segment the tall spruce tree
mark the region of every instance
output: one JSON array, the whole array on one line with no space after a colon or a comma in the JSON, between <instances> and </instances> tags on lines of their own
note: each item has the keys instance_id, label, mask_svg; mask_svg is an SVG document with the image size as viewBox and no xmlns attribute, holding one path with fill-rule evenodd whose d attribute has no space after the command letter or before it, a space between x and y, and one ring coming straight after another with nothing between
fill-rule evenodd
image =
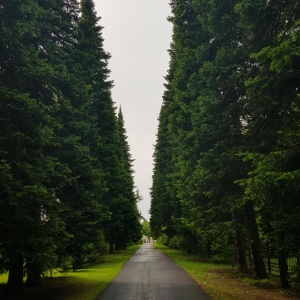
<instances>
[{"instance_id":1,"label":"tall spruce tree","mask_svg":"<svg viewBox=\"0 0 300 300\"><path fill-rule=\"evenodd\" d=\"M168 128L168 114L169 104L165 103L161 108L159 119L159 124L156 143L155 147L155 151L153 156L154 160L154 164L152 180L151 195L151 206L150 211L151 215L150 219L151 231L155 239L164 234L169 236L174 235L174 227L172 223L172 216L174 212L174 207L172 203L172 198L170 192L167 187L167 183L169 180L168 175L171 169L172 155L171 143Z\"/></svg>"},{"instance_id":2,"label":"tall spruce tree","mask_svg":"<svg viewBox=\"0 0 300 300\"><path fill-rule=\"evenodd\" d=\"M231 1L214 2L208 4L198 2L194 7L198 15L202 30L202 38L196 50L199 58L199 71L190 77L189 92L197 98L190 107L191 111L193 132L191 136L194 140L196 161L194 171L190 181L190 209L198 206L200 215L195 214L190 218L190 222L194 223L193 219L200 219L199 228L203 227L201 235L207 236L210 247L211 255L224 251L223 256L231 261L233 254L233 244L226 242L235 240L236 259L240 269L247 271L244 240L242 236L243 230L243 204L240 200L242 196L242 189L238 187L235 181L242 177L245 169L240 158L235 155L243 146L244 139L241 129L240 117L243 107L242 96L245 92L242 73L245 54L239 46L239 38L236 27L235 3ZM222 229L223 235L219 235Z\"/></svg>"},{"instance_id":3,"label":"tall spruce tree","mask_svg":"<svg viewBox=\"0 0 300 300\"><path fill-rule=\"evenodd\" d=\"M97 257L103 250L104 243L103 239L105 224L109 220L110 210L110 203L108 195L113 180L116 175L115 169L117 132L116 131L116 117L110 93L112 84L108 79L109 71L107 67L109 56L103 49L103 39L101 33L102 27L98 25L99 19L96 14L93 1L80 1L80 17L76 27L76 42L70 50L70 55L65 59L69 73L62 86L64 94L70 99L70 105L65 105L61 113L64 125L60 133L64 146L64 151L59 154L60 158L70 166L72 179L59 192L58 197L64 205L63 215L65 219L67 232L71 237L66 251L72 258L73 269L75 269L83 265L93 257Z\"/></svg>"},{"instance_id":4,"label":"tall spruce tree","mask_svg":"<svg viewBox=\"0 0 300 300\"><path fill-rule=\"evenodd\" d=\"M109 54L105 52L103 48L102 27L98 25L99 19L96 14L93 1L87 0L81 1L81 11L82 13L79 25L79 30L78 61L81 65L82 75L85 80L85 84L89 87L90 106L88 111L93 117L93 128L101 140L89 144L91 155L97 159L103 171L103 180L106 190L103 196L103 203L109 211L110 219L103 220L106 238L110 240L112 235L110 226L113 218L114 203L118 195L115 192L114 186L116 183L118 172L117 141L117 119L115 109L111 97L110 91L112 84L108 79L109 71L107 67Z\"/></svg>"},{"instance_id":5,"label":"tall spruce tree","mask_svg":"<svg viewBox=\"0 0 300 300\"><path fill-rule=\"evenodd\" d=\"M131 243L136 243L141 237L141 225L139 219L139 214L137 206L137 202L138 200L135 193L134 177L133 176L134 173L132 164L133 160L131 156L130 149L127 139L124 119L123 114L120 107L118 114L118 123L119 145L119 152L121 164L121 176L120 180L122 184L120 192L120 196L123 198L121 207L122 211L123 218L122 225L122 230L118 233L116 241L117 250L120 247L124 248Z\"/></svg>"},{"instance_id":6,"label":"tall spruce tree","mask_svg":"<svg viewBox=\"0 0 300 300\"><path fill-rule=\"evenodd\" d=\"M125 206L128 200L122 196L124 183L127 179L123 177L124 167L124 161L120 154L120 144L116 112L111 96L111 92L112 82L108 81L109 71L107 66L110 55L103 50L102 27L98 25L99 19L96 14L93 1L87 0L81 2L81 15L78 27L78 44L75 51L75 59L77 62L76 73L81 79L81 83L87 87L87 94L79 97L79 101L85 98L89 99L85 112L88 113L91 120L91 129L90 133L94 136L88 138L87 143L90 153L103 172L103 185L105 188L104 192L99 202L109 211L106 215L110 218L102 218L101 222L106 238L110 245L109 250L111 252L120 245L120 240L126 221L122 207Z\"/></svg>"}]
</instances>

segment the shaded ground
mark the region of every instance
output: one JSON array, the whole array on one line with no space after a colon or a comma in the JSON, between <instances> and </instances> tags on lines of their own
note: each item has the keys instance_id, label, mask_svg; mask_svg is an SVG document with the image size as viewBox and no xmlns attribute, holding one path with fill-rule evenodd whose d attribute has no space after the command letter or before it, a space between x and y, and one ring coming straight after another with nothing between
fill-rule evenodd
<instances>
[{"instance_id":1,"label":"shaded ground","mask_svg":"<svg viewBox=\"0 0 300 300\"><path fill-rule=\"evenodd\" d=\"M289 291L280 290L275 283L273 283L267 280L265 281L252 280L248 278L239 276L236 271L232 270L226 270L216 269L210 271L209 274L210 275L207 279L211 290L210 294L214 300L228 299L251 300L295 300L300 298L292 295L287 294ZM201 281L197 280L201 285L202 279ZM214 287L219 287L216 289L212 288Z\"/></svg>"},{"instance_id":2,"label":"shaded ground","mask_svg":"<svg viewBox=\"0 0 300 300\"><path fill-rule=\"evenodd\" d=\"M71 271L62 273L54 269L52 273L53 277L49 279L49 273L44 276L42 280L42 285L37 287L25 287L23 296L19 297L4 297L2 293L6 290L7 274L0 275L0 300L82 300L94 300L105 288L120 271L125 262L136 252L140 245L129 246L126 250L117 251L118 253L103 256L99 262L92 266L88 266L75 272Z\"/></svg>"},{"instance_id":3,"label":"shaded ground","mask_svg":"<svg viewBox=\"0 0 300 300\"><path fill-rule=\"evenodd\" d=\"M227 300L231 299L238 300L253 300L257 299L262 300L293 300L300 299L295 290L284 290L280 289L279 278L274 276L269 280L257 280L248 276L241 275L238 271L227 265L221 265L200 261L197 256L187 254L178 250L171 249L165 246L157 245L154 246L162 251L190 274L195 280L209 295L214 300Z\"/></svg>"}]
</instances>

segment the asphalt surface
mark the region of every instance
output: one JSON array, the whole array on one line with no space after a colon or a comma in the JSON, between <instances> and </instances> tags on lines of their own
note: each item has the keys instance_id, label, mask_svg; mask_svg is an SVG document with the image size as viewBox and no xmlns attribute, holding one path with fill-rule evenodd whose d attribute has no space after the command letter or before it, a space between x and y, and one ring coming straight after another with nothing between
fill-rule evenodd
<instances>
[{"instance_id":1,"label":"asphalt surface","mask_svg":"<svg viewBox=\"0 0 300 300\"><path fill-rule=\"evenodd\" d=\"M125 265L119 274L105 290L100 294L96 300L185 300L205 300L210 299L207 295L187 273L168 258L161 252L155 249L151 243L142 245Z\"/></svg>"}]
</instances>

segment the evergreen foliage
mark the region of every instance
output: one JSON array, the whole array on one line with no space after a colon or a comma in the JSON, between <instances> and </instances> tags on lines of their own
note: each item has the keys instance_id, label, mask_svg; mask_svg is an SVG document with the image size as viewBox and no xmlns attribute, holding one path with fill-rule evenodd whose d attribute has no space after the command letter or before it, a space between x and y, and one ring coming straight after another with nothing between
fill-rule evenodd
<instances>
[{"instance_id":1,"label":"evergreen foliage","mask_svg":"<svg viewBox=\"0 0 300 300\"><path fill-rule=\"evenodd\" d=\"M74 270L96 260L102 253L107 251L107 238L112 231L120 239L112 241L117 249L116 243L125 246L139 238L141 230L137 211L130 155L122 117L117 118L111 95L112 83L109 79L108 60L110 56L103 48L102 27L98 25L99 19L96 15L93 0L57 0L35 1L3 0L0 5L0 213L0 271L9 271L7 294L20 294L23 290L23 277L26 273L26 285L37 285L41 283L43 272L57 267L64 268L69 264Z\"/></svg>"},{"instance_id":2,"label":"evergreen foliage","mask_svg":"<svg viewBox=\"0 0 300 300\"><path fill-rule=\"evenodd\" d=\"M166 237L169 246L197 253L203 257L217 261L235 261L241 271L247 272L250 268L259 279L267 277L263 256L272 255L278 257L282 287L288 287L290 283L286 262L288 256L299 257L299 251L299 213L299 73L299 18L300 8L297 1L214 1L171 0L172 15L169 19L173 25L173 39L170 51L170 64L165 86L154 155L154 165L150 222L153 235ZM245 251L250 249L250 255Z\"/></svg>"},{"instance_id":3,"label":"evergreen foliage","mask_svg":"<svg viewBox=\"0 0 300 300\"><path fill-rule=\"evenodd\" d=\"M121 163L120 170L121 177L120 180L120 192L119 190L120 202L121 214L123 218L122 226L122 230L118 230L115 235L117 237L116 241L116 247L124 247L132 243L136 243L140 240L141 236L141 230L140 217L139 212L137 206L137 202L139 199L139 194L135 192L134 178L133 176L134 172L132 164L134 160L132 158L130 152L130 147L127 140L125 125L123 114L120 107L118 115L117 124L119 139L119 159Z\"/></svg>"},{"instance_id":4,"label":"evergreen foliage","mask_svg":"<svg viewBox=\"0 0 300 300\"><path fill-rule=\"evenodd\" d=\"M152 235L151 232L150 223L147 221L143 221L142 226L142 232L143 236L147 237L147 238L149 242Z\"/></svg>"}]
</instances>

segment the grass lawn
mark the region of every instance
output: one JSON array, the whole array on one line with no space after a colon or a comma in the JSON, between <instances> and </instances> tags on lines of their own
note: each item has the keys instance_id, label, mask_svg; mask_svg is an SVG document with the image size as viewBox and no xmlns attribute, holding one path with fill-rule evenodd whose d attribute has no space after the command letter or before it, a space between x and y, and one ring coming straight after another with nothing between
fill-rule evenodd
<instances>
[{"instance_id":1,"label":"grass lawn","mask_svg":"<svg viewBox=\"0 0 300 300\"><path fill-rule=\"evenodd\" d=\"M103 261L101 263L94 266L79 270L75 272L70 272L62 276L60 273L53 273L53 278L45 277L43 279L43 283L40 287L30 288L26 288L25 291L24 296L17 298L9 298L12 300L78 300L94 300L105 288L120 271L124 264L132 255L136 251L140 245L134 245L116 254L107 255L103 257ZM2 294L5 288L5 284L7 281L7 274L0 275L0 295Z\"/></svg>"},{"instance_id":2,"label":"grass lawn","mask_svg":"<svg viewBox=\"0 0 300 300\"><path fill-rule=\"evenodd\" d=\"M202 262L195 256L189 255L177 250L174 250L167 247L155 244L155 247L160 250L166 255L189 273L194 279L209 295L214 300L226 300L230 299L235 300L283 300L300 299L299 297L292 295L293 291L284 292L278 288L278 277L272 277L271 280L258 280L239 274L237 270L232 268L231 266L214 264L206 262Z\"/></svg>"}]
</instances>

